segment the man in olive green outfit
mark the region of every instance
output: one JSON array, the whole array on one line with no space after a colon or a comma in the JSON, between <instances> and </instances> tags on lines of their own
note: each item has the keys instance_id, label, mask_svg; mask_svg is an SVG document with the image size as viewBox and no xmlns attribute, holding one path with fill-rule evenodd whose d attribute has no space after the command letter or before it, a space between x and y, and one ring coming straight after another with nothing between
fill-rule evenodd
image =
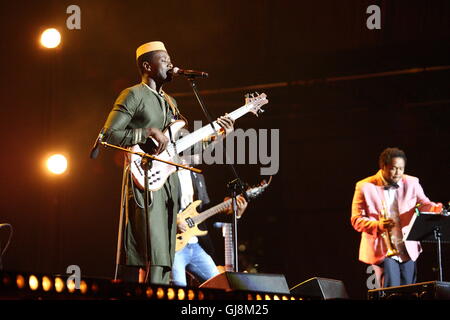
<instances>
[{"instance_id":1,"label":"man in olive green outfit","mask_svg":"<svg viewBox=\"0 0 450 320\"><path fill-rule=\"evenodd\" d=\"M157 155L166 149L169 140L162 132L173 120L181 117L175 100L164 92L162 88L165 83L171 81L173 66L163 42L154 41L141 45L136 52L137 64L142 77L142 82L121 92L110 113L103 129L103 141L124 147L128 147L137 144L144 145L153 138L159 145L146 152ZM144 199L144 192L135 185L129 171L127 164L124 173L122 193L122 208L126 216L123 238L120 264L140 268L139 279L142 283L147 275L147 281L158 284L169 284L171 267L173 263L175 251L175 238L177 227L176 219L180 206L180 186L177 174L171 174L161 189L150 193L148 210L149 214L148 228L150 244L146 242ZM228 128L234 126L231 119L221 117L220 124ZM150 267L146 273L146 266Z\"/></svg>"}]
</instances>

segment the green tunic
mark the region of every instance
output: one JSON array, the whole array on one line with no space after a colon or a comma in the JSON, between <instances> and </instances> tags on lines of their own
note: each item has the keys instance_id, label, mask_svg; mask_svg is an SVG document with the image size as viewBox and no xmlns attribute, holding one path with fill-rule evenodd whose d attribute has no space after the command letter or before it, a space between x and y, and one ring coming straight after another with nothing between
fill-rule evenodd
<instances>
[{"instance_id":1,"label":"green tunic","mask_svg":"<svg viewBox=\"0 0 450 320\"><path fill-rule=\"evenodd\" d=\"M180 187L177 174L172 174L161 189L150 193L151 202L149 206L149 221L150 243L146 245L144 198L144 192L135 186L129 172L129 168L125 166L123 195L126 220L124 229L122 259L121 263L126 265L146 267L145 251L147 247L151 267L159 266L167 270L171 268L175 252L176 216L179 210ZM104 128L104 141L124 147L145 143L147 139L144 129L152 127L162 130L171 122L173 115L168 99L176 106L175 99L159 94L142 83L122 91L116 101L112 110L109 115ZM155 279L151 274L152 282L167 282L167 280Z\"/></svg>"}]
</instances>

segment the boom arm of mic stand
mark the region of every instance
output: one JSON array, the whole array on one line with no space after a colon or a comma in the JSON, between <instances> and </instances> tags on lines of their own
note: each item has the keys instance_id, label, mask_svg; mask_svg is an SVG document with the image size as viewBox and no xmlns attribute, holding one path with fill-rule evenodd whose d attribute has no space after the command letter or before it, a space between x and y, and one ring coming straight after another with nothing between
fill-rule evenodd
<instances>
[{"instance_id":1,"label":"boom arm of mic stand","mask_svg":"<svg viewBox=\"0 0 450 320\"><path fill-rule=\"evenodd\" d=\"M193 90L195 96L204 114L213 130L217 136L219 135L214 126L213 123L212 119L201 98L198 91L196 84L193 78L188 78L190 84ZM239 194L243 195L243 196L248 203L249 199L246 193L240 178L232 162L230 161L227 161L232 172L232 174L238 182L239 183L237 183L239 191L238 195ZM228 160L228 154L225 149L225 155L227 159Z\"/></svg>"},{"instance_id":2,"label":"boom arm of mic stand","mask_svg":"<svg viewBox=\"0 0 450 320\"><path fill-rule=\"evenodd\" d=\"M146 158L152 160L158 161L174 166L191 171L195 172L196 173L200 173L203 171L199 169L186 166L166 160L160 159L156 157L143 152L138 152L129 150L129 149L114 145L107 143L102 141L101 144L107 147L109 147L129 153L138 155L142 157L142 158Z\"/></svg>"},{"instance_id":3,"label":"boom arm of mic stand","mask_svg":"<svg viewBox=\"0 0 450 320\"><path fill-rule=\"evenodd\" d=\"M236 198L238 194L242 194L247 201L249 201L248 197L245 191L241 180L232 162L233 161L228 161L229 157L226 149L225 148L226 163L228 163L231 170L232 174L235 178L228 186L232 185L232 190L233 216L234 216L232 225L234 246L233 250L234 252L234 264L235 272L238 272L238 261L237 238L237 207ZM209 122L215 133L218 137L218 134L214 127L213 122L210 115L205 106L199 94L195 83L193 78L188 78L194 93L200 105L205 116Z\"/></svg>"}]
</instances>

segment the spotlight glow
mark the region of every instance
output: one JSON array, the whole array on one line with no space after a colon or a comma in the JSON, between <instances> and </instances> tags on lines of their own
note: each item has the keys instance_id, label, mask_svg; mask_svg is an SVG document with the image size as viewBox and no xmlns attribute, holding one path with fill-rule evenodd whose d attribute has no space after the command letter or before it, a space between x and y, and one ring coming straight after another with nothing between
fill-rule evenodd
<instances>
[{"instance_id":1,"label":"spotlight glow","mask_svg":"<svg viewBox=\"0 0 450 320\"><path fill-rule=\"evenodd\" d=\"M25 278L21 275L17 275L16 282L17 286L19 289L23 289L25 286Z\"/></svg>"},{"instance_id":2,"label":"spotlight glow","mask_svg":"<svg viewBox=\"0 0 450 320\"><path fill-rule=\"evenodd\" d=\"M42 46L43 46L50 49L55 48L60 44L61 40L61 36L58 30L54 28L49 28L44 31L41 35L40 41Z\"/></svg>"},{"instance_id":3,"label":"spotlight glow","mask_svg":"<svg viewBox=\"0 0 450 320\"><path fill-rule=\"evenodd\" d=\"M182 288L178 289L178 300L184 300L185 298L185 293L184 289L180 289Z\"/></svg>"},{"instance_id":4,"label":"spotlight glow","mask_svg":"<svg viewBox=\"0 0 450 320\"><path fill-rule=\"evenodd\" d=\"M74 293L76 289L76 285L74 280L69 280L71 281L67 281L67 288L70 293Z\"/></svg>"},{"instance_id":5,"label":"spotlight glow","mask_svg":"<svg viewBox=\"0 0 450 320\"><path fill-rule=\"evenodd\" d=\"M36 276L32 275L29 278L29 286L31 290L37 290L39 286L39 282Z\"/></svg>"},{"instance_id":6,"label":"spotlight glow","mask_svg":"<svg viewBox=\"0 0 450 320\"><path fill-rule=\"evenodd\" d=\"M173 288L168 288L167 292L167 296L168 300L173 300L175 297L175 292Z\"/></svg>"},{"instance_id":7,"label":"spotlight glow","mask_svg":"<svg viewBox=\"0 0 450 320\"><path fill-rule=\"evenodd\" d=\"M88 286L86 282L82 280L80 284L80 290L82 294L86 294L88 290Z\"/></svg>"},{"instance_id":8,"label":"spotlight glow","mask_svg":"<svg viewBox=\"0 0 450 320\"><path fill-rule=\"evenodd\" d=\"M157 290L156 295L158 299L163 299L165 294L164 289L160 287Z\"/></svg>"},{"instance_id":9,"label":"spotlight glow","mask_svg":"<svg viewBox=\"0 0 450 320\"><path fill-rule=\"evenodd\" d=\"M60 154L55 154L48 158L47 163L47 167L49 171L55 174L60 174L64 173L67 169L67 161L66 157Z\"/></svg>"},{"instance_id":10,"label":"spotlight glow","mask_svg":"<svg viewBox=\"0 0 450 320\"><path fill-rule=\"evenodd\" d=\"M146 294L148 298L152 298L154 293L152 288L150 287L149 286L146 290Z\"/></svg>"},{"instance_id":11,"label":"spotlight glow","mask_svg":"<svg viewBox=\"0 0 450 320\"><path fill-rule=\"evenodd\" d=\"M63 280L61 278L57 277L56 279L55 277L55 290L59 293L61 293L64 289L65 285Z\"/></svg>"},{"instance_id":12,"label":"spotlight glow","mask_svg":"<svg viewBox=\"0 0 450 320\"><path fill-rule=\"evenodd\" d=\"M42 287L45 292L46 290L46 292L51 290L53 286L52 280L49 277L45 276L42 279Z\"/></svg>"}]
</instances>

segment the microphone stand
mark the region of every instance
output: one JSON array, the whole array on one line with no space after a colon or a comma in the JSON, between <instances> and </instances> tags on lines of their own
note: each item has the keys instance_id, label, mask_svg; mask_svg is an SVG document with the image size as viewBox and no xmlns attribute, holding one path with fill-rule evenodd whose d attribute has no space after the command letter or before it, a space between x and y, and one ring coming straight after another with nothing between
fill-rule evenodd
<instances>
[{"instance_id":1,"label":"microphone stand","mask_svg":"<svg viewBox=\"0 0 450 320\"><path fill-rule=\"evenodd\" d=\"M132 154L138 155L142 158L141 162L141 166L144 171L144 211L145 219L146 241L145 255L146 263L146 268L145 283L149 282L148 281L148 277L150 272L150 262L148 258L148 247L150 240L149 228L148 223L149 219L148 204L148 170L150 170L152 166L152 161L158 161L198 173L202 172L200 169L189 167L165 160L160 159L156 157L143 152L138 152L134 151L111 144L99 140L99 144ZM120 260L121 245L122 241L123 211L123 202L121 205L121 210L119 226L118 245L116 256L115 276L113 280L117 281L118 275L118 268ZM122 187L122 202L125 201L123 193L124 191Z\"/></svg>"},{"instance_id":2,"label":"microphone stand","mask_svg":"<svg viewBox=\"0 0 450 320\"><path fill-rule=\"evenodd\" d=\"M238 272L238 266L237 233L237 203L236 199L238 195L243 195L248 203L249 199L245 191L243 183L238 174L235 167L232 162L233 161L228 161L229 157L225 147L225 155L231 171L235 179L228 183L227 186L231 192L233 212L233 221L232 225L234 248L233 246L234 256L234 272ZM218 133L214 127L212 118L201 98L198 91L196 84L194 80L194 76L188 76L187 78L193 90L195 96L207 120L217 136L218 136Z\"/></svg>"}]
</instances>

